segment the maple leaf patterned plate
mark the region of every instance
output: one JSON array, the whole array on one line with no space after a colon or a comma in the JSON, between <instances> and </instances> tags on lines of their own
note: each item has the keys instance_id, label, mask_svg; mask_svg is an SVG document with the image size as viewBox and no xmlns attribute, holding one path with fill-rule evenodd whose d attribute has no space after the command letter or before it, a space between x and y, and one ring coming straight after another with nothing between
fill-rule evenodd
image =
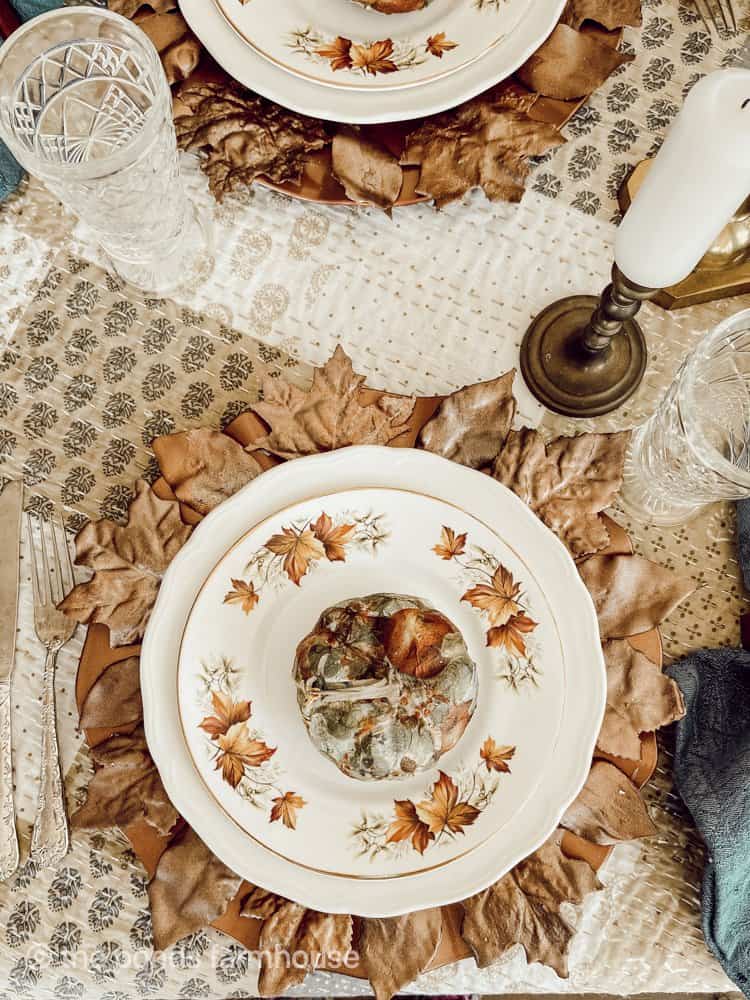
<instances>
[{"instance_id":1,"label":"maple leaf patterned plate","mask_svg":"<svg viewBox=\"0 0 750 1000\"><path fill-rule=\"evenodd\" d=\"M382 15L364 3L334 0L250 0L214 0L231 26L258 54L292 74L315 83L338 88L372 90L399 89L431 83L467 67L501 46L529 12L529 0L431 0L421 9L393 16Z\"/></svg>"},{"instance_id":2,"label":"maple leaf patterned plate","mask_svg":"<svg viewBox=\"0 0 750 1000\"><path fill-rule=\"evenodd\" d=\"M593 604L563 546L513 494L488 477L423 452L360 446L287 463L250 484L205 519L167 571L145 638L141 662L147 740L171 799L212 850L248 880L320 910L384 915L462 899L489 884L546 839L585 779L605 704L604 670Z\"/></svg>"},{"instance_id":3,"label":"maple leaf patterned plate","mask_svg":"<svg viewBox=\"0 0 750 1000\"><path fill-rule=\"evenodd\" d=\"M494 11L494 0L472 10L472 0L437 0L414 14L385 15L354 6L351 0L325 0L325 9L335 16L321 26L318 0L310 0L307 21L289 23L286 3L271 5L269 0L251 0L243 6L239 0L181 0L180 8L190 27L216 61L234 78L257 93L299 113L341 123L382 123L415 119L455 107L509 77L544 42L558 21L566 0L511 0ZM331 54L310 56L288 48L289 37L273 35L281 58L265 58L251 41L244 25L256 2L269 7L275 24L283 16L291 32L326 28L329 38L323 45ZM447 44L456 41L455 34L435 19L440 12L454 8L488 23L502 18L503 39L479 58L467 63L461 42L452 50ZM411 35L412 42L430 48L426 62L415 69L373 74L365 65L376 55L392 62L382 49L406 39L412 17L419 15L420 32ZM365 33L345 33L340 18L356 13ZM436 65L438 75L406 87L411 72L433 72ZM387 45L371 49L376 42L383 42ZM297 72L289 71L292 61Z\"/></svg>"}]
</instances>

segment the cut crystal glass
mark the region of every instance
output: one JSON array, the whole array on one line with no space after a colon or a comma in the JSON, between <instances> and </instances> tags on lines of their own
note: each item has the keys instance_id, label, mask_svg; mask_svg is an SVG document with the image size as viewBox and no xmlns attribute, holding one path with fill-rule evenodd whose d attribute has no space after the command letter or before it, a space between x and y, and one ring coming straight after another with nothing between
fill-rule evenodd
<instances>
[{"instance_id":1,"label":"cut crystal glass","mask_svg":"<svg viewBox=\"0 0 750 1000\"><path fill-rule=\"evenodd\" d=\"M0 134L25 168L43 181L65 206L77 214L123 278L147 290L162 293L187 280L191 273L206 272L206 258L210 256L208 228L186 196L180 172L171 111L171 94L157 51L144 33L127 19L106 10L84 6L63 8L33 19L9 38L0 49Z\"/></svg>"}]
</instances>

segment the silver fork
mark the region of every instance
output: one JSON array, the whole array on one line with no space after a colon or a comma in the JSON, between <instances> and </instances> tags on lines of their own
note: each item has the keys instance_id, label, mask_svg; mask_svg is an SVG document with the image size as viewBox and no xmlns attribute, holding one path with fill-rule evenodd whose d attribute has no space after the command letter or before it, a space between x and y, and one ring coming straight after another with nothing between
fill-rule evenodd
<instances>
[{"instance_id":1,"label":"silver fork","mask_svg":"<svg viewBox=\"0 0 750 1000\"><path fill-rule=\"evenodd\" d=\"M734 5L734 0L692 0L710 35L712 25L718 35L724 31L728 33L737 33L738 29L737 15Z\"/></svg>"},{"instance_id":2,"label":"silver fork","mask_svg":"<svg viewBox=\"0 0 750 1000\"><path fill-rule=\"evenodd\" d=\"M55 694L55 667L59 649L71 638L76 625L55 607L75 585L72 562L61 518L38 519L38 533L40 537L41 563L34 544L32 517L26 514L31 551L35 630L39 640L46 648L43 679L41 768L38 804L31 840L30 856L42 867L57 865L69 849L69 836L57 734Z\"/></svg>"}]
</instances>

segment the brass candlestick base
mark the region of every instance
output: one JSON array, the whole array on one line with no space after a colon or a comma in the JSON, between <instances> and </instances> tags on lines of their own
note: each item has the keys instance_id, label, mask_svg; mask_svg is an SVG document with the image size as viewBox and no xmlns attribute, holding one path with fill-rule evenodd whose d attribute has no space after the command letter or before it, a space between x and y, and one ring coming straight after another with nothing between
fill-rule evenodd
<instances>
[{"instance_id":1,"label":"brass candlestick base","mask_svg":"<svg viewBox=\"0 0 750 1000\"><path fill-rule=\"evenodd\" d=\"M568 416L581 417L597 416L614 410L627 400L639 385L646 367L647 351L643 333L634 318L643 300L650 297L655 291L630 283L615 265L613 269L613 281L598 300L595 296L581 295L564 298L547 307L533 322L527 331L521 346L521 370L530 391L549 409Z\"/></svg>"}]
</instances>

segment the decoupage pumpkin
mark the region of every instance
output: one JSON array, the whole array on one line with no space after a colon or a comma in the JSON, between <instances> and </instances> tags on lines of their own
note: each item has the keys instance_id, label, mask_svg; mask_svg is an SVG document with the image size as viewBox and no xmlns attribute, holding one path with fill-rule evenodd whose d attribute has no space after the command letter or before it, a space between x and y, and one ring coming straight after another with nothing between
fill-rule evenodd
<instances>
[{"instance_id":1,"label":"decoupage pumpkin","mask_svg":"<svg viewBox=\"0 0 750 1000\"><path fill-rule=\"evenodd\" d=\"M427 0L355 0L362 5L384 14L406 13L421 9L426 6Z\"/></svg>"},{"instance_id":2,"label":"decoupage pumpkin","mask_svg":"<svg viewBox=\"0 0 750 1000\"><path fill-rule=\"evenodd\" d=\"M319 751L330 758L344 774L363 781L403 777L432 767L438 759L458 742L474 712L478 688L477 671L460 632L448 618L417 597L381 593L342 602L324 610L314 628L297 647L294 669L298 701L310 738Z\"/></svg>"}]
</instances>

